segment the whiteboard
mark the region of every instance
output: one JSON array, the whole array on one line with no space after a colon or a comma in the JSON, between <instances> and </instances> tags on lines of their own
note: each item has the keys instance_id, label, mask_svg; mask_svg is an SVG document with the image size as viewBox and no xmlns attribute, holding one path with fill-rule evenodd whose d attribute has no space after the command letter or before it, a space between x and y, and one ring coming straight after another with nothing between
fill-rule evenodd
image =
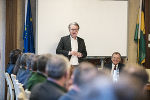
<instances>
[{"instance_id":1,"label":"whiteboard","mask_svg":"<svg viewBox=\"0 0 150 100\"><path fill-rule=\"evenodd\" d=\"M37 54L49 53L56 54L56 48L59 42L61 37L64 36L69 35L68 27L69 23L74 22L78 22L80 26L80 30L79 31L78 36L84 39L86 45L87 51L88 56L111 56L113 52L117 51L121 53L122 56L127 56L127 49L128 31L127 27L128 21L128 1L111 1L105 0L107 1L95 0L38 0L37 5L37 29L36 46L36 50Z\"/></svg>"}]
</instances>

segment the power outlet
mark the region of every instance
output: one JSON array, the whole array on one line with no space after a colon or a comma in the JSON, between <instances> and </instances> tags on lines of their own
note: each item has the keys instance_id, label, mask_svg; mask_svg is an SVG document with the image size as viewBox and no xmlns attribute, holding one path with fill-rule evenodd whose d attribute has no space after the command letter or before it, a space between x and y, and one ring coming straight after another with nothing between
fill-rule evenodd
<instances>
[{"instance_id":1,"label":"power outlet","mask_svg":"<svg viewBox=\"0 0 150 100\"><path fill-rule=\"evenodd\" d=\"M150 44L148 44L149 49L150 48Z\"/></svg>"},{"instance_id":2,"label":"power outlet","mask_svg":"<svg viewBox=\"0 0 150 100\"><path fill-rule=\"evenodd\" d=\"M148 41L150 41L150 33L148 36Z\"/></svg>"}]
</instances>

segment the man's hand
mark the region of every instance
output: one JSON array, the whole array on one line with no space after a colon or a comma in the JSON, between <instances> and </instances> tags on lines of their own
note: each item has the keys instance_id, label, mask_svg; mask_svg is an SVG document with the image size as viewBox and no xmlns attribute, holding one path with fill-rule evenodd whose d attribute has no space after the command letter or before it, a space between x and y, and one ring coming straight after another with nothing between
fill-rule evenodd
<instances>
[{"instance_id":1,"label":"man's hand","mask_svg":"<svg viewBox=\"0 0 150 100\"><path fill-rule=\"evenodd\" d=\"M83 56L82 53L78 52L77 57L79 57L79 58Z\"/></svg>"},{"instance_id":2,"label":"man's hand","mask_svg":"<svg viewBox=\"0 0 150 100\"><path fill-rule=\"evenodd\" d=\"M83 56L82 53L75 51L71 51L70 54L75 56L79 57L79 58Z\"/></svg>"},{"instance_id":3,"label":"man's hand","mask_svg":"<svg viewBox=\"0 0 150 100\"><path fill-rule=\"evenodd\" d=\"M78 55L78 52L76 51L71 51L70 54L76 56Z\"/></svg>"}]
</instances>

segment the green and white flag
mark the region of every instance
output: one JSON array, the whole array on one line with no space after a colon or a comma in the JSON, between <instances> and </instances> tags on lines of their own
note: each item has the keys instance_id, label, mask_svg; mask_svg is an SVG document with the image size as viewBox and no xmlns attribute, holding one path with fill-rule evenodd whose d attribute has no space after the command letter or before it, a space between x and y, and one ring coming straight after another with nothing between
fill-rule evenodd
<instances>
[{"instance_id":1,"label":"green and white flag","mask_svg":"<svg viewBox=\"0 0 150 100\"><path fill-rule=\"evenodd\" d=\"M145 44L146 46L145 41L145 24L144 20L145 22L144 17L144 7L142 3L144 2L140 1L142 2L141 5L139 12L139 15L137 19L136 27L134 39L137 43L138 44L138 48L137 52L138 50L137 54L138 52L137 56L137 60L139 64L141 64L145 63L146 53L146 48Z\"/></svg>"}]
</instances>

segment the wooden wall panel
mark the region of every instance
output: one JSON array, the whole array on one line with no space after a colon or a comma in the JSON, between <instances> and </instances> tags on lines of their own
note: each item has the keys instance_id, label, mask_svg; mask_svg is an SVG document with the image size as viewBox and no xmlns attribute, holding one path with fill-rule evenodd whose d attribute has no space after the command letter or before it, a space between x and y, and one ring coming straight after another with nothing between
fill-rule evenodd
<instances>
[{"instance_id":1,"label":"wooden wall panel","mask_svg":"<svg viewBox=\"0 0 150 100\"><path fill-rule=\"evenodd\" d=\"M145 0L145 24L146 38L146 62L144 66L145 66L145 67L150 69L150 47L149 49L148 44L150 44L150 41L148 41L148 36L150 33L150 1L149 0Z\"/></svg>"},{"instance_id":2,"label":"wooden wall panel","mask_svg":"<svg viewBox=\"0 0 150 100\"><path fill-rule=\"evenodd\" d=\"M8 61L8 57L11 50L17 48L17 42L16 44L17 40L16 42L17 38L17 0L6 0L6 37L5 52L6 62L5 62L7 66Z\"/></svg>"}]
</instances>

